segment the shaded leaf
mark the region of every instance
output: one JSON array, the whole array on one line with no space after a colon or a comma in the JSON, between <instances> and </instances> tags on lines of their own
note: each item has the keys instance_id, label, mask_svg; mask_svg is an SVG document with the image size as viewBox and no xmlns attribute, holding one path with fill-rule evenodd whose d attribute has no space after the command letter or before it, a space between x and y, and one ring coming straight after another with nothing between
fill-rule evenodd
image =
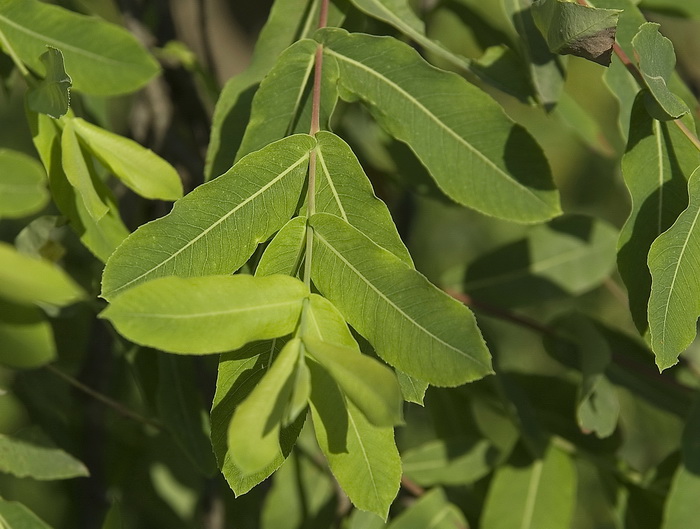
<instances>
[{"instance_id":1,"label":"shaded leaf","mask_svg":"<svg viewBox=\"0 0 700 529\"><path fill-rule=\"evenodd\" d=\"M551 51L562 55L570 54L590 60L604 66L609 66L611 59L620 10L600 9L563 0L538 0L533 3L532 12L536 24L544 36Z\"/></svg>"},{"instance_id":2,"label":"shaded leaf","mask_svg":"<svg viewBox=\"0 0 700 529\"><path fill-rule=\"evenodd\" d=\"M480 525L484 529L502 529L517 527L524 529L559 529L570 526L576 497L576 479L575 468L569 456L558 449L550 446L542 459L538 459L526 464L504 466L497 470L489 488Z\"/></svg>"},{"instance_id":3,"label":"shaded leaf","mask_svg":"<svg viewBox=\"0 0 700 529\"><path fill-rule=\"evenodd\" d=\"M287 404L291 395L293 380L292 374L301 352L301 340L293 339L286 344L265 374L248 396L235 410L228 429L228 445L233 462L246 475L251 475L263 470L275 461L280 451L280 430Z\"/></svg>"},{"instance_id":4,"label":"shaded leaf","mask_svg":"<svg viewBox=\"0 0 700 529\"><path fill-rule=\"evenodd\" d=\"M310 224L314 230L314 241L312 267L312 279L321 292L337 306L348 322L372 343L380 357L410 375L418 377L434 385L457 385L480 378L492 372L490 357L471 312L463 305L437 289L422 276L392 254L376 245L354 228L337 217L321 213L311 217Z\"/></svg>"},{"instance_id":5,"label":"shaded leaf","mask_svg":"<svg viewBox=\"0 0 700 529\"><path fill-rule=\"evenodd\" d=\"M128 187L145 198L167 200L175 200L181 197L183 192L180 178L176 170L167 162L151 151L132 140L101 128L80 118L74 118L70 120L75 131L90 152L107 168Z\"/></svg>"},{"instance_id":6,"label":"shaded leaf","mask_svg":"<svg viewBox=\"0 0 700 529\"><path fill-rule=\"evenodd\" d=\"M540 149L526 131L512 122L492 99L457 75L439 70L429 65L410 47L392 38L353 34L337 29L324 29L316 35L325 46L324 53L338 61L341 87L362 100L381 124L396 138L407 143L430 172L442 190L455 201L490 215L521 222L537 222L556 216L560 211L557 193L552 182L547 162ZM468 168L467 174L456 172L455 167Z\"/></svg>"},{"instance_id":7,"label":"shaded leaf","mask_svg":"<svg viewBox=\"0 0 700 529\"><path fill-rule=\"evenodd\" d=\"M0 363L13 368L34 368L45 364L53 360L56 356L56 348L52 328L40 310L35 307L16 305L0 299L0 351Z\"/></svg>"},{"instance_id":8,"label":"shaded leaf","mask_svg":"<svg viewBox=\"0 0 700 529\"><path fill-rule=\"evenodd\" d=\"M62 51L47 45L48 49L40 58L44 65L46 73L44 78L37 85L30 88L27 93L28 106L32 111L46 114L56 119L66 114L70 105L70 90L72 83L70 76L65 71Z\"/></svg>"},{"instance_id":9,"label":"shaded leaf","mask_svg":"<svg viewBox=\"0 0 700 529\"><path fill-rule=\"evenodd\" d=\"M44 74L45 66L40 59L47 45L62 50L66 71L70 73L74 89L90 94L106 96L133 92L144 85L159 73L159 66L136 39L123 28L96 18L78 14L60 7L33 0L1 0L0 5L0 29L18 57L26 64L40 74Z\"/></svg>"},{"instance_id":10,"label":"shaded leaf","mask_svg":"<svg viewBox=\"0 0 700 529\"><path fill-rule=\"evenodd\" d=\"M309 153L315 142L310 136L296 135L277 142L244 158L223 176L197 188L175 204L172 211L164 217L140 227L111 257L105 269L102 284L102 296L108 298L123 290L153 278L172 275L188 277L215 274L229 274L237 270L251 256L257 245L281 228L292 216L297 206L306 175Z\"/></svg>"},{"instance_id":11,"label":"shaded leaf","mask_svg":"<svg viewBox=\"0 0 700 529\"><path fill-rule=\"evenodd\" d=\"M52 528L48 525L35 514L22 504L17 502L0 499L0 522L3 526L3 529L50 529Z\"/></svg>"},{"instance_id":12,"label":"shaded leaf","mask_svg":"<svg viewBox=\"0 0 700 529\"><path fill-rule=\"evenodd\" d=\"M651 284L651 277L647 264L647 257L652 243L658 236L669 228L687 204L687 178L700 163L698 152L676 126L655 120L649 116L644 107L643 97L640 93L635 102L630 129L628 146L622 160L622 172L632 199L632 211L621 231L618 243L618 268L628 290L630 311L637 327L643 335L647 330L647 308ZM688 116L686 124L692 127L692 122Z\"/></svg>"},{"instance_id":13,"label":"shaded leaf","mask_svg":"<svg viewBox=\"0 0 700 529\"><path fill-rule=\"evenodd\" d=\"M0 149L0 218L19 218L40 211L47 203L49 198L46 188L46 174L40 164L34 159L19 152L6 149Z\"/></svg>"},{"instance_id":14,"label":"shaded leaf","mask_svg":"<svg viewBox=\"0 0 700 529\"><path fill-rule=\"evenodd\" d=\"M221 355L219 363L216 391L212 405L211 420L212 443L218 464L228 484L236 495L244 494L279 468L291 451L304 422L304 415L300 416L291 426L281 429L279 450L272 462L263 469L253 475L247 475L235 464L228 446L228 430L232 415L240 403L244 401L270 367L273 357L279 353L284 342L279 340L250 343L237 351Z\"/></svg>"},{"instance_id":15,"label":"shaded leaf","mask_svg":"<svg viewBox=\"0 0 700 529\"><path fill-rule=\"evenodd\" d=\"M173 276L161 278L139 285L114 298L109 306L99 316L109 319L120 333L136 343L179 354L198 354L217 353L236 349L252 341L281 337L292 332L296 326L301 311L303 299L308 295L308 288L297 279L279 275L266 277L255 277L246 275L222 276L185 278Z\"/></svg>"},{"instance_id":16,"label":"shaded leaf","mask_svg":"<svg viewBox=\"0 0 700 529\"><path fill-rule=\"evenodd\" d=\"M641 74L649 91L645 98L646 108L654 118L661 120L675 119L689 112L688 106L668 88L668 83L675 67L676 59L672 42L658 32L660 25L655 23L645 23L640 27L638 32L632 41Z\"/></svg>"},{"instance_id":17,"label":"shaded leaf","mask_svg":"<svg viewBox=\"0 0 700 529\"><path fill-rule=\"evenodd\" d=\"M464 516L457 506L450 503L442 489L436 488L422 496L388 525L387 529L411 529L419 527L423 529L468 529L468 524Z\"/></svg>"},{"instance_id":18,"label":"shaded leaf","mask_svg":"<svg viewBox=\"0 0 700 529\"><path fill-rule=\"evenodd\" d=\"M389 507L398 492L401 475L401 461L395 445L393 428L373 426L351 402L345 400L333 378L319 365L310 360L309 367L311 372L312 388L310 404L315 432L319 444L337 481L356 507L373 512L386 519Z\"/></svg>"},{"instance_id":19,"label":"shaded leaf","mask_svg":"<svg viewBox=\"0 0 700 529\"><path fill-rule=\"evenodd\" d=\"M21 478L29 477L37 480L56 480L87 476L89 475L88 469L79 461L64 451L56 447L40 430L34 428L25 430L14 436L0 435L0 471L12 474Z\"/></svg>"},{"instance_id":20,"label":"shaded leaf","mask_svg":"<svg viewBox=\"0 0 700 529\"><path fill-rule=\"evenodd\" d=\"M296 276L303 260L306 240L307 224L307 218L299 216L292 219L283 226L273 238L266 248L256 268L255 276L263 276L275 274L284 274L292 276Z\"/></svg>"},{"instance_id":21,"label":"shaded leaf","mask_svg":"<svg viewBox=\"0 0 700 529\"><path fill-rule=\"evenodd\" d=\"M665 369L677 363L678 356L691 344L697 333L697 320L700 315L700 287L697 280L700 274L700 170L696 169L688 182L690 202L686 210L682 212L674 224L654 241L649 252L648 263L652 278L648 312L652 349L656 356L656 363L660 369Z\"/></svg>"},{"instance_id":22,"label":"shaded leaf","mask_svg":"<svg viewBox=\"0 0 700 529\"><path fill-rule=\"evenodd\" d=\"M533 90L530 80L530 72L523 63L519 55L506 45L502 44L488 47L480 58L471 62L471 71L484 81L500 90L517 98L525 104L533 100Z\"/></svg>"},{"instance_id":23,"label":"shaded leaf","mask_svg":"<svg viewBox=\"0 0 700 529\"><path fill-rule=\"evenodd\" d=\"M23 255L16 251L11 245L0 242L0 297L16 303L23 304L43 303L60 306L71 304L85 297L85 292L72 279L69 275L60 268L52 263Z\"/></svg>"}]
</instances>

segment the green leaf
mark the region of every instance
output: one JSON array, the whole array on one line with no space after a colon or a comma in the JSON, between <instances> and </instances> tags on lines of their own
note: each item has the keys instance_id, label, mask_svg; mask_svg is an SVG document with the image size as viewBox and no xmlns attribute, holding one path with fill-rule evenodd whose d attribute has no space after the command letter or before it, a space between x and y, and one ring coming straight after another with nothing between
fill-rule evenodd
<instances>
[{"instance_id":1,"label":"green leaf","mask_svg":"<svg viewBox=\"0 0 700 529\"><path fill-rule=\"evenodd\" d=\"M337 29L324 29L316 35L325 47L323 53L338 60L341 86L362 100L381 124L396 138L408 144L427 168L442 190L455 201L489 215L520 222L537 222L560 214L558 194L552 182L548 165L541 150L525 130L511 121L495 101L457 75L439 70L429 65L410 47L392 38L353 34ZM466 175L454 168L468 168Z\"/></svg>"},{"instance_id":2,"label":"green leaf","mask_svg":"<svg viewBox=\"0 0 700 529\"><path fill-rule=\"evenodd\" d=\"M551 51L562 55L569 54L584 58L604 66L608 66L611 60L620 10L600 9L563 0L536 0L532 6L532 13L535 23L542 33Z\"/></svg>"},{"instance_id":3,"label":"green leaf","mask_svg":"<svg viewBox=\"0 0 700 529\"><path fill-rule=\"evenodd\" d=\"M421 486L448 485L465 485L473 483L491 472L495 464L498 453L494 445L486 439L475 436L466 436L460 435L449 438L442 438L429 441L415 448L408 450L402 454L403 470L407 476Z\"/></svg>"},{"instance_id":4,"label":"green leaf","mask_svg":"<svg viewBox=\"0 0 700 529\"><path fill-rule=\"evenodd\" d=\"M641 74L650 93L646 94L645 102L647 109L654 118L661 120L676 119L685 114L689 113L689 109L684 102L669 89L668 83L675 67L676 59L672 42L657 31L661 25L649 22L642 25L632 41Z\"/></svg>"},{"instance_id":5,"label":"green leaf","mask_svg":"<svg viewBox=\"0 0 700 529\"><path fill-rule=\"evenodd\" d=\"M355 506L361 509L373 512L386 519L389 507L398 492L401 475L401 462L394 440L393 427L377 427L368 422L364 415L349 401L345 400L338 386L331 376L319 365L310 360L309 365L312 380L311 405L312 417L317 440L337 481Z\"/></svg>"},{"instance_id":6,"label":"green leaf","mask_svg":"<svg viewBox=\"0 0 700 529\"><path fill-rule=\"evenodd\" d=\"M308 38L295 43L282 53L277 62L261 83L253 99L251 115L235 160L293 133L301 133L310 131L311 113L311 89L316 53L319 43ZM337 66L333 60L323 62L319 121L322 127L327 127L337 100L337 83L338 75Z\"/></svg>"},{"instance_id":7,"label":"green leaf","mask_svg":"<svg viewBox=\"0 0 700 529\"><path fill-rule=\"evenodd\" d=\"M630 136L626 152L622 160L622 172L632 199L632 211L621 231L618 243L618 268L628 290L630 311L637 327L643 335L647 330L647 309L652 280L647 265L647 257L652 243L658 236L669 228L687 204L687 178L700 163L698 152L675 125L653 120L644 109L643 95L639 95L635 102L630 125ZM687 116L685 124L692 128L692 120Z\"/></svg>"},{"instance_id":8,"label":"green leaf","mask_svg":"<svg viewBox=\"0 0 700 529\"><path fill-rule=\"evenodd\" d=\"M56 348L51 326L40 310L34 307L13 304L0 299L0 343L4 345L0 349L0 363L13 368L34 368L48 363L56 357Z\"/></svg>"},{"instance_id":9,"label":"green leaf","mask_svg":"<svg viewBox=\"0 0 700 529\"><path fill-rule=\"evenodd\" d=\"M197 467L206 476L212 477L216 471L216 464L212 450L210 439L210 430L208 417L204 409L199 390L192 375L195 370L191 358L177 357L170 355L158 355L158 388L156 396L159 416L167 427L184 453Z\"/></svg>"},{"instance_id":10,"label":"green leaf","mask_svg":"<svg viewBox=\"0 0 700 529\"><path fill-rule=\"evenodd\" d=\"M341 218L359 230L378 245L390 251L406 263L413 266L410 255L400 238L389 211L385 204L375 196L372 186L351 148L340 138L334 134L322 131L316 134L317 143L316 185L315 190L316 212L332 214Z\"/></svg>"},{"instance_id":11,"label":"green leaf","mask_svg":"<svg viewBox=\"0 0 700 529\"><path fill-rule=\"evenodd\" d=\"M47 46L48 50L39 57L44 65L46 73L44 78L37 85L30 88L27 93L28 106L32 111L46 114L56 119L67 113L70 105L70 90L72 83L70 76L65 72L63 54L59 49Z\"/></svg>"},{"instance_id":12,"label":"green leaf","mask_svg":"<svg viewBox=\"0 0 700 529\"><path fill-rule=\"evenodd\" d=\"M79 461L72 456L57 447L39 430L34 427L23 431L14 436L0 435L0 472L9 473L21 478L27 477L38 480L57 480L88 476L88 469Z\"/></svg>"},{"instance_id":13,"label":"green leaf","mask_svg":"<svg viewBox=\"0 0 700 529\"><path fill-rule=\"evenodd\" d=\"M414 377L412 377L398 370L397 369L396 374L403 397L406 401L418 404L422 406L424 401L425 393L429 385L427 382Z\"/></svg>"},{"instance_id":14,"label":"green leaf","mask_svg":"<svg viewBox=\"0 0 700 529\"><path fill-rule=\"evenodd\" d=\"M292 390L294 368L301 354L301 339L292 339L283 348L268 370L245 400L236 408L228 430L228 445L233 462L244 474L251 475L264 469L274 461L280 451L280 429Z\"/></svg>"},{"instance_id":15,"label":"green leaf","mask_svg":"<svg viewBox=\"0 0 700 529\"><path fill-rule=\"evenodd\" d=\"M25 506L18 502L4 500L0 498L0 525L4 529L50 529L52 528L48 525Z\"/></svg>"},{"instance_id":16,"label":"green leaf","mask_svg":"<svg viewBox=\"0 0 700 529\"><path fill-rule=\"evenodd\" d=\"M374 426L392 426L401 424L403 420L401 391L395 376L391 370L374 359L347 347L335 345L310 337L303 338L306 351L331 375L342 391Z\"/></svg>"},{"instance_id":17,"label":"green leaf","mask_svg":"<svg viewBox=\"0 0 700 529\"><path fill-rule=\"evenodd\" d=\"M61 138L61 159L63 170L68 180L80 197L88 213L95 221L99 221L109 210L109 206L104 203L95 188L93 182L97 177L88 165L85 155L76 135L71 119L64 126Z\"/></svg>"},{"instance_id":18,"label":"green leaf","mask_svg":"<svg viewBox=\"0 0 700 529\"><path fill-rule=\"evenodd\" d=\"M303 337L322 341L329 344L351 349L360 354L360 347L350 331L344 318L335 306L327 299L312 292L304 309L301 322L300 333Z\"/></svg>"},{"instance_id":19,"label":"green leaf","mask_svg":"<svg viewBox=\"0 0 700 529\"><path fill-rule=\"evenodd\" d=\"M247 261L257 246L282 227L292 216L297 206L306 175L309 153L315 142L310 136L297 135L279 141L242 159L229 172L213 181L199 187L176 203L170 213L162 218L142 226L128 238L109 260L103 275L102 296L108 299L119 292L153 278L172 275L188 277L216 274L231 274Z\"/></svg>"},{"instance_id":20,"label":"green leaf","mask_svg":"<svg viewBox=\"0 0 700 529\"><path fill-rule=\"evenodd\" d=\"M480 57L471 63L471 71L484 81L500 90L517 98L524 103L533 102L533 87L531 86L530 73L520 56L505 44L488 47Z\"/></svg>"},{"instance_id":21,"label":"green leaf","mask_svg":"<svg viewBox=\"0 0 700 529\"><path fill-rule=\"evenodd\" d=\"M5 149L0 149L0 218L19 218L40 211L47 203L49 198L46 188L46 174L41 166L35 159L16 151Z\"/></svg>"},{"instance_id":22,"label":"green leaf","mask_svg":"<svg viewBox=\"0 0 700 529\"><path fill-rule=\"evenodd\" d=\"M696 323L700 313L700 287L697 280L700 274L700 224L700 170L696 169L688 182L690 199L690 203L670 229L660 235L652 244L648 258L648 264L651 275L651 289L648 312L652 349L656 356L656 363L660 369L665 369L677 363L678 356L691 344L697 333Z\"/></svg>"},{"instance_id":23,"label":"green leaf","mask_svg":"<svg viewBox=\"0 0 700 529\"><path fill-rule=\"evenodd\" d=\"M266 277L256 277L245 275L225 276L221 275L189 278L171 277L159 278L137 286L114 298L109 306L99 316L109 319L120 333L136 343L175 353L186 354L218 353L239 348L251 341L275 338L290 334L296 326L304 300L308 295L308 288L297 279L279 275Z\"/></svg>"},{"instance_id":24,"label":"green leaf","mask_svg":"<svg viewBox=\"0 0 700 529\"><path fill-rule=\"evenodd\" d=\"M483 512L480 527L484 529L503 529L517 527L523 529L559 529L570 526L576 497L576 475L573 463L568 455L556 448L550 446L543 459L538 459L526 465L522 464L504 466L497 471L490 485Z\"/></svg>"},{"instance_id":25,"label":"green leaf","mask_svg":"<svg viewBox=\"0 0 700 529\"><path fill-rule=\"evenodd\" d=\"M109 212L98 221L94 220L87 211L82 198L75 193L62 168L60 138L60 131L55 120L45 115L29 112L28 119L34 143L48 175L53 199L62 214L68 218L71 226L79 236L82 243L99 259L104 263L129 233L120 218L115 201L108 189L101 181L92 181L103 201L110 206Z\"/></svg>"},{"instance_id":26,"label":"green leaf","mask_svg":"<svg viewBox=\"0 0 700 529\"><path fill-rule=\"evenodd\" d=\"M94 17L84 16L59 7L34 0L0 0L0 31L18 57L27 65L40 74L44 74L44 66L39 58L46 50L47 45L61 50L64 56L66 69L70 74L76 90L89 94L106 96L123 94L137 90L153 78L160 70L158 64L144 49L132 35L122 28Z\"/></svg>"},{"instance_id":27,"label":"green leaf","mask_svg":"<svg viewBox=\"0 0 700 529\"><path fill-rule=\"evenodd\" d=\"M310 396L311 387L310 372L306 363L304 354L300 354L292 376L292 391L286 407L282 423L283 426L287 426L293 423L301 414L307 410Z\"/></svg>"},{"instance_id":28,"label":"green leaf","mask_svg":"<svg viewBox=\"0 0 700 529\"><path fill-rule=\"evenodd\" d=\"M526 238L503 246L476 259L468 268L463 285L463 290L476 300L507 306L529 305L558 296L579 295L600 285L613 272L615 265L615 248L617 240L617 230L601 220L579 215L570 215L533 228L528 233Z\"/></svg>"},{"instance_id":29,"label":"green leaf","mask_svg":"<svg viewBox=\"0 0 700 529\"><path fill-rule=\"evenodd\" d=\"M457 506L449 502L446 495L442 489L436 488L422 496L388 525L386 529L412 529L416 528L427 529L464 529L469 527L467 521Z\"/></svg>"},{"instance_id":30,"label":"green leaf","mask_svg":"<svg viewBox=\"0 0 700 529\"><path fill-rule=\"evenodd\" d=\"M229 423L236 408L247 398L270 367L273 356L279 353L283 344L282 340L272 340L252 343L235 352L224 354L220 356L216 389L212 407L211 418L212 445L221 471L233 491L237 495L244 494L279 468L291 451L304 423L304 415L300 416L295 423L281 430L279 450L273 461L263 469L253 475L246 475L234 462L227 442Z\"/></svg>"},{"instance_id":31,"label":"green leaf","mask_svg":"<svg viewBox=\"0 0 700 529\"><path fill-rule=\"evenodd\" d=\"M300 268L303 259L306 240L306 217L295 217L282 227L267 246L256 268L255 276L265 276L275 274L282 274L296 276Z\"/></svg>"},{"instance_id":32,"label":"green leaf","mask_svg":"<svg viewBox=\"0 0 700 529\"><path fill-rule=\"evenodd\" d=\"M65 306L85 298L85 292L62 269L47 261L37 259L20 254L11 245L0 242L0 297L19 304L45 303L50 305Z\"/></svg>"},{"instance_id":33,"label":"green leaf","mask_svg":"<svg viewBox=\"0 0 700 529\"><path fill-rule=\"evenodd\" d=\"M350 324L369 340L383 359L411 376L415 376L435 385L456 386L492 373L490 357L472 314L468 308L437 289L420 274L389 252L374 244L357 230L337 217L321 213L311 217L310 224L314 230L312 279L321 292L335 304Z\"/></svg>"},{"instance_id":34,"label":"green leaf","mask_svg":"<svg viewBox=\"0 0 700 529\"><path fill-rule=\"evenodd\" d=\"M347 529L384 529L386 526L383 519L372 512L359 510L355 508L347 519Z\"/></svg>"},{"instance_id":35,"label":"green leaf","mask_svg":"<svg viewBox=\"0 0 700 529\"><path fill-rule=\"evenodd\" d=\"M74 118L65 121L70 121L76 133L90 152L107 168L128 187L144 198L166 200L175 200L182 197L183 190L179 175L171 165L150 150L145 148L134 141L96 126L80 118Z\"/></svg>"}]
</instances>

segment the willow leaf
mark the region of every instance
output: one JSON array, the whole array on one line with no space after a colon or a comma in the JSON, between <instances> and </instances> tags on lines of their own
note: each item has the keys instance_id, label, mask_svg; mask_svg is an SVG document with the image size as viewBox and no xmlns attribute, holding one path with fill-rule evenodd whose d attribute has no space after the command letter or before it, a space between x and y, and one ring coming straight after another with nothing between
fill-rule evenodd
<instances>
[{"instance_id":1,"label":"willow leaf","mask_svg":"<svg viewBox=\"0 0 700 529\"><path fill-rule=\"evenodd\" d=\"M200 186L175 204L172 211L164 217L142 226L124 242L109 260L103 275L102 294L107 299L119 292L153 278L171 275L187 277L217 274L230 274L236 270L251 256L257 245L282 227L291 217L297 206L306 175L309 153L315 143L310 136L296 135L277 142L244 158L225 174L213 181Z\"/></svg>"},{"instance_id":2,"label":"willow leaf","mask_svg":"<svg viewBox=\"0 0 700 529\"><path fill-rule=\"evenodd\" d=\"M244 156L292 133L309 131L311 119L311 89L316 53L319 43L308 38L295 43L282 53L277 62L261 83L253 99L251 114L241 145L236 156L237 160ZM319 122L326 128L337 100L337 66L333 60L323 62Z\"/></svg>"},{"instance_id":3,"label":"willow leaf","mask_svg":"<svg viewBox=\"0 0 700 529\"><path fill-rule=\"evenodd\" d=\"M284 274L296 277L303 259L306 240L307 222L305 217L295 217L285 224L273 238L266 248L256 268L255 276L263 276L275 274Z\"/></svg>"},{"instance_id":4,"label":"willow leaf","mask_svg":"<svg viewBox=\"0 0 700 529\"><path fill-rule=\"evenodd\" d=\"M395 225L385 204L375 196L372 186L351 148L339 137L332 133L323 131L316 134L317 143L316 188L316 212L330 213L341 218L359 230L377 244L393 253L403 261L412 266L412 260L408 251L400 238Z\"/></svg>"},{"instance_id":5,"label":"willow leaf","mask_svg":"<svg viewBox=\"0 0 700 529\"><path fill-rule=\"evenodd\" d=\"M293 332L301 311L303 299L308 295L308 288L299 280L285 276L254 277L243 274L231 276L213 276L182 278L174 276L160 278L139 285L113 298L111 304L101 313L101 317L109 319L120 333L134 342L173 353L190 354L218 353L239 348L249 342L280 337Z\"/></svg>"},{"instance_id":6,"label":"willow leaf","mask_svg":"<svg viewBox=\"0 0 700 529\"><path fill-rule=\"evenodd\" d=\"M546 452L543 459L537 459L528 465L504 466L497 471L490 485L483 512L481 523L482 529L503 529L515 527L523 529L557 529L570 526L572 518L576 495L576 477L574 464L567 454L551 446Z\"/></svg>"},{"instance_id":7,"label":"willow leaf","mask_svg":"<svg viewBox=\"0 0 700 529\"><path fill-rule=\"evenodd\" d=\"M56 358L56 348L52 328L41 310L35 307L18 305L0 299L0 342L3 346L0 350L0 363L13 368L34 368L48 363Z\"/></svg>"},{"instance_id":8,"label":"willow leaf","mask_svg":"<svg viewBox=\"0 0 700 529\"><path fill-rule=\"evenodd\" d=\"M70 105L70 91L72 80L65 70L62 51L49 46L47 51L40 58L45 67L45 77L27 92L27 106L33 111L46 114L57 119L67 113Z\"/></svg>"},{"instance_id":9,"label":"willow leaf","mask_svg":"<svg viewBox=\"0 0 700 529\"><path fill-rule=\"evenodd\" d=\"M351 325L369 340L381 358L408 374L440 386L456 386L492 373L490 356L476 324L473 314L463 305L437 289L422 276L394 255L378 246L360 232L339 218L328 214L321 213L311 217L310 224L314 230L314 240L312 266L312 279L321 292L337 307Z\"/></svg>"},{"instance_id":10,"label":"willow leaf","mask_svg":"<svg viewBox=\"0 0 700 529\"><path fill-rule=\"evenodd\" d=\"M700 288L697 281L700 276L700 171L696 169L689 181L690 204L671 227L654 241L649 252L648 263L651 272L652 282L648 313L652 349L656 356L656 362L660 369L668 368L677 362L678 355L686 349L696 336L696 325L700 312Z\"/></svg>"},{"instance_id":11,"label":"willow leaf","mask_svg":"<svg viewBox=\"0 0 700 529\"><path fill-rule=\"evenodd\" d=\"M647 256L652 243L658 236L669 228L687 204L687 178L700 163L700 156L676 126L652 119L645 108L642 93L637 98L633 108L628 145L622 160L623 175L632 199L632 211L621 231L618 243L618 268L628 290L630 311L637 327L644 334L647 330L647 308L651 286L651 278L647 265ZM686 116L686 124L692 128L692 120Z\"/></svg>"},{"instance_id":12,"label":"willow leaf","mask_svg":"<svg viewBox=\"0 0 700 529\"><path fill-rule=\"evenodd\" d=\"M323 44L326 55L338 61L341 86L364 102L379 122L396 138L408 144L427 168L443 191L454 200L486 214L521 222L537 222L556 216L560 212L558 194L552 182L549 167L541 149L523 128L513 123L490 97L455 74L439 70L426 63L412 48L392 38L349 33L338 29L325 29L316 35Z\"/></svg>"},{"instance_id":13,"label":"willow leaf","mask_svg":"<svg viewBox=\"0 0 700 529\"><path fill-rule=\"evenodd\" d=\"M300 334L304 337L322 341L329 344L339 346L360 353L360 347L350 331L344 317L334 305L327 299L312 292L305 307L301 322Z\"/></svg>"},{"instance_id":14,"label":"willow leaf","mask_svg":"<svg viewBox=\"0 0 700 529\"><path fill-rule=\"evenodd\" d=\"M228 444L233 461L244 474L249 475L263 470L275 460L280 449L279 435L287 404L292 393L293 373L301 352L301 340L292 338L282 349L278 356L246 399L236 408L229 426L228 435Z\"/></svg>"},{"instance_id":15,"label":"willow leaf","mask_svg":"<svg viewBox=\"0 0 700 529\"><path fill-rule=\"evenodd\" d=\"M250 343L237 351L221 355L219 362L216 392L213 400L211 416L211 435L212 443L219 467L232 490L237 496L245 493L272 474L284 461L289 454L298 436L304 421L303 414L295 423L281 430L279 448L275 457L265 468L251 475L246 475L234 462L227 442L229 424L235 410L255 388L272 363L273 358L278 354L284 344L283 340L274 340Z\"/></svg>"},{"instance_id":16,"label":"willow leaf","mask_svg":"<svg viewBox=\"0 0 700 529\"><path fill-rule=\"evenodd\" d=\"M105 96L123 94L137 90L153 78L160 70L158 64L132 35L123 28L96 18L78 14L60 7L33 0L0 0L0 32L14 52L22 61L34 70L43 74L45 69L40 57L46 50L47 45L60 49L64 56L66 70L71 76L74 89L90 94Z\"/></svg>"},{"instance_id":17,"label":"willow leaf","mask_svg":"<svg viewBox=\"0 0 700 529\"><path fill-rule=\"evenodd\" d=\"M0 218L17 218L40 211L48 201L48 193L46 189L46 174L41 166L35 159L16 151L5 149L0 149Z\"/></svg>"},{"instance_id":18,"label":"willow leaf","mask_svg":"<svg viewBox=\"0 0 700 529\"><path fill-rule=\"evenodd\" d=\"M342 488L356 507L376 513L386 519L388 510L398 491L401 475L401 461L395 444L393 428L373 426L350 401L346 401L333 378L319 365L311 360L309 367L311 372L312 388L310 404L316 437L334 475Z\"/></svg>"}]
</instances>

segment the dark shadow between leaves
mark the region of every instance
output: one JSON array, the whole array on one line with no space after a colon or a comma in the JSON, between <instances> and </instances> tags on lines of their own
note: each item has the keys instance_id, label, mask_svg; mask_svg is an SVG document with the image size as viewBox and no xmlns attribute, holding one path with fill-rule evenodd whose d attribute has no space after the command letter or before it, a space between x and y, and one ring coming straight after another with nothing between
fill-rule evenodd
<instances>
[{"instance_id":1,"label":"dark shadow between leaves","mask_svg":"<svg viewBox=\"0 0 700 529\"><path fill-rule=\"evenodd\" d=\"M550 167L542 149L532 136L521 126L516 124L512 127L504 148L503 158L507 169L517 182L530 189L555 192L556 187L552 179Z\"/></svg>"},{"instance_id":2,"label":"dark shadow between leaves","mask_svg":"<svg viewBox=\"0 0 700 529\"><path fill-rule=\"evenodd\" d=\"M347 453L348 414L345 399L338 386L331 376L317 363L310 359L306 361L310 371L312 384L311 399L325 428L328 440L328 449L330 453Z\"/></svg>"}]
</instances>

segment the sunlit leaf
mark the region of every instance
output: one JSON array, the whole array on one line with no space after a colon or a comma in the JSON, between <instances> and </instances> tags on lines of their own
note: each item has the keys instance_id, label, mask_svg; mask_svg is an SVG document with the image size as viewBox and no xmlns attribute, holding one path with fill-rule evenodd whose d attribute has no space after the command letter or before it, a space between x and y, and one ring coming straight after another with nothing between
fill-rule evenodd
<instances>
[{"instance_id":1,"label":"sunlit leaf","mask_svg":"<svg viewBox=\"0 0 700 529\"><path fill-rule=\"evenodd\" d=\"M137 343L180 354L199 354L216 353L237 349L249 342L280 337L292 333L300 315L303 299L309 294L306 286L297 279L284 276L255 277L246 275L226 276L222 275L187 278L173 276L161 278L139 285L114 298L109 306L101 313L101 317L109 319L121 334Z\"/></svg>"},{"instance_id":2,"label":"sunlit leaf","mask_svg":"<svg viewBox=\"0 0 700 529\"><path fill-rule=\"evenodd\" d=\"M266 248L256 268L255 276L263 276L275 274L283 274L295 276L299 270L303 259L303 254L305 247L307 226L305 217L295 217L285 224L272 239Z\"/></svg>"},{"instance_id":3,"label":"sunlit leaf","mask_svg":"<svg viewBox=\"0 0 700 529\"><path fill-rule=\"evenodd\" d=\"M142 226L114 253L104 271L101 294L107 299L121 291L153 278L172 275L188 277L215 274L229 274L235 271L250 257L257 246L282 227L293 216L306 175L309 153L315 142L310 136L296 135L275 143L242 159L229 172L213 181L199 187L175 204L171 213L160 219Z\"/></svg>"},{"instance_id":4,"label":"sunlit leaf","mask_svg":"<svg viewBox=\"0 0 700 529\"><path fill-rule=\"evenodd\" d=\"M41 210L48 201L48 194L46 188L46 174L40 164L34 159L22 153L6 149L0 149L0 218L16 218L31 214Z\"/></svg>"},{"instance_id":5,"label":"sunlit leaf","mask_svg":"<svg viewBox=\"0 0 700 529\"><path fill-rule=\"evenodd\" d=\"M96 95L116 95L135 91L153 78L159 71L159 65L144 49L132 35L122 28L94 17L90 17L69 11L61 7L33 0L1 0L0 5L0 31L11 44L13 50L22 61L40 74L44 74L45 66L39 58L46 50L47 45L60 49L64 57L66 71L70 74L75 90Z\"/></svg>"},{"instance_id":6,"label":"sunlit leaf","mask_svg":"<svg viewBox=\"0 0 700 529\"><path fill-rule=\"evenodd\" d=\"M62 51L48 45L48 49L40 58L44 65L46 73L44 78L28 91L27 96L28 106L32 111L46 114L54 118L58 118L66 114L70 105L70 90L72 83L70 76L65 71Z\"/></svg>"},{"instance_id":7,"label":"sunlit leaf","mask_svg":"<svg viewBox=\"0 0 700 529\"><path fill-rule=\"evenodd\" d=\"M547 162L540 149L525 130L512 122L490 97L455 74L442 71L429 65L410 47L392 38L353 34L337 29L326 29L316 35L325 46L324 53L338 61L341 86L364 102L378 121L396 138L407 143L430 172L442 190L454 200L486 214L521 222L538 222L555 216L560 213L558 194L552 182Z\"/></svg>"}]
</instances>

